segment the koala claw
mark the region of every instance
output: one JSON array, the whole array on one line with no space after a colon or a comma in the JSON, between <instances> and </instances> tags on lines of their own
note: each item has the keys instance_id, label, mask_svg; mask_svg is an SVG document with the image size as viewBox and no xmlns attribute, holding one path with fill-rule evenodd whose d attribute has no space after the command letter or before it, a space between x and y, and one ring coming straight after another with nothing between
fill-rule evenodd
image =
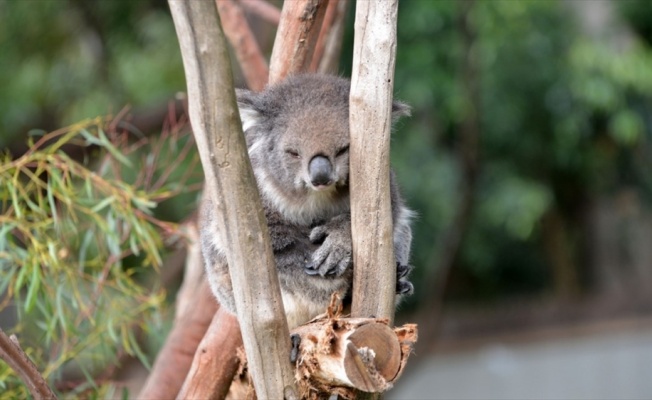
<instances>
[{"instance_id":1,"label":"koala claw","mask_svg":"<svg viewBox=\"0 0 652 400\"><path fill-rule=\"evenodd\" d=\"M301 341L301 337L297 334L291 334L290 336L291 344L292 344L290 356L290 362L294 364L297 361L299 353L299 348Z\"/></svg>"},{"instance_id":2,"label":"koala claw","mask_svg":"<svg viewBox=\"0 0 652 400\"><path fill-rule=\"evenodd\" d=\"M401 280L397 280L396 287L396 294L404 295L408 295L413 293L414 289L413 284L410 282L406 280L400 279Z\"/></svg>"},{"instance_id":3,"label":"koala claw","mask_svg":"<svg viewBox=\"0 0 652 400\"><path fill-rule=\"evenodd\" d=\"M319 274L323 277L328 276L341 276L351 264L351 256L347 253L341 254L338 252L334 252L320 251L323 249L319 249L313 256L313 260L307 263L304 268L306 273L309 275L315 275Z\"/></svg>"},{"instance_id":4,"label":"koala claw","mask_svg":"<svg viewBox=\"0 0 652 400\"><path fill-rule=\"evenodd\" d=\"M412 271L413 267L409 265L402 265L397 261L396 268L397 275L396 278L396 294L404 295L408 295L413 293L414 289L413 284L407 280L407 275Z\"/></svg>"},{"instance_id":5,"label":"koala claw","mask_svg":"<svg viewBox=\"0 0 652 400\"><path fill-rule=\"evenodd\" d=\"M396 264L397 276L397 280L398 280L405 277L412 271L413 267L414 266L408 265L401 265L398 261Z\"/></svg>"},{"instance_id":6,"label":"koala claw","mask_svg":"<svg viewBox=\"0 0 652 400\"><path fill-rule=\"evenodd\" d=\"M310 239L313 243L321 241L319 248L313 253L312 258L305 266L306 273L310 275L333 276L341 276L350 266L352 262L350 245L347 247L347 241L336 235L329 234L326 228L322 226L318 226L311 231Z\"/></svg>"},{"instance_id":7,"label":"koala claw","mask_svg":"<svg viewBox=\"0 0 652 400\"><path fill-rule=\"evenodd\" d=\"M312 261L304 266L304 272L307 274L312 276L320 274L318 273L320 272L316 269L314 267Z\"/></svg>"}]
</instances>

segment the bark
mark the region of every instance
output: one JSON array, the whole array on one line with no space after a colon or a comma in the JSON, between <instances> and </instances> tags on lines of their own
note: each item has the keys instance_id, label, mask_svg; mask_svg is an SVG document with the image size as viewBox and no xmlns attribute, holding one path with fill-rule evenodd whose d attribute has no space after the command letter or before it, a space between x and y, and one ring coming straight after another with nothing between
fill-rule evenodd
<instances>
[{"instance_id":1,"label":"bark","mask_svg":"<svg viewBox=\"0 0 652 400\"><path fill-rule=\"evenodd\" d=\"M393 250L393 237L389 179L389 157L392 98L396 43L396 26L398 2L394 0L376 2L364 1L356 3L354 50L350 100L350 180L354 275L352 313L353 317L380 317L393 321L396 272Z\"/></svg>"},{"instance_id":2,"label":"bark","mask_svg":"<svg viewBox=\"0 0 652 400\"><path fill-rule=\"evenodd\" d=\"M320 73L335 74L338 72L344 29L344 23L348 2L348 0L330 0L328 5L322 26L312 59L310 71L316 71Z\"/></svg>"},{"instance_id":3,"label":"bark","mask_svg":"<svg viewBox=\"0 0 652 400\"><path fill-rule=\"evenodd\" d=\"M205 175L205 191L215 205L222 242L230 245L227 257L244 344L257 395L261 398L283 398L284 388L293 386L293 376L289 360L289 335L265 219L248 156L236 104L228 52L215 3L202 1L184 2L170 0L169 4L179 39L187 83L190 119Z\"/></svg>"},{"instance_id":4,"label":"bark","mask_svg":"<svg viewBox=\"0 0 652 400\"><path fill-rule=\"evenodd\" d=\"M259 91L263 89L267 83L268 69L265 59L252 32L244 14L238 3L234 0L216 0L217 7L223 24L224 32L231 44L245 79L250 89L255 91Z\"/></svg>"},{"instance_id":5,"label":"bark","mask_svg":"<svg viewBox=\"0 0 652 400\"><path fill-rule=\"evenodd\" d=\"M184 307L177 307L177 313L172 331L170 332L162 349L158 354L152 370L138 398L149 399L167 399L176 397L185 380L192 363L195 351L205 335L218 306L205 278L198 287L194 288L194 296L184 301L188 306L193 305L183 312Z\"/></svg>"},{"instance_id":6,"label":"bark","mask_svg":"<svg viewBox=\"0 0 652 400\"><path fill-rule=\"evenodd\" d=\"M55 395L46 382L33 363L22 349L15 335L7 336L1 328L0 330L0 359L4 360L20 377L27 387L31 395L37 400L46 399L56 399Z\"/></svg>"},{"instance_id":7,"label":"bark","mask_svg":"<svg viewBox=\"0 0 652 400\"><path fill-rule=\"evenodd\" d=\"M183 274L183 282L177 294L175 319L173 327L166 340L140 393L138 398L174 398L182 386L192 363L193 357L198 345L204 336L211 322L212 318L219 306L212 293L204 276L204 270L200 247L198 241L198 231L196 222L192 221L184 224L183 230L187 232L189 241L185 258L185 268ZM163 276L164 283L172 278Z\"/></svg>"},{"instance_id":8,"label":"bark","mask_svg":"<svg viewBox=\"0 0 652 400\"><path fill-rule=\"evenodd\" d=\"M327 7L328 0L293 0L284 2L280 21L275 40L270 62L269 83L276 83L286 76L291 74L308 71Z\"/></svg>"},{"instance_id":9,"label":"bark","mask_svg":"<svg viewBox=\"0 0 652 400\"><path fill-rule=\"evenodd\" d=\"M228 392L231 383L240 365L237 353L229 350L243 346L243 341L240 332L238 322L235 316L220 308L214 316L210 325L196 352L188 375L177 397L179 399L223 399ZM223 334L228 331L228 335Z\"/></svg>"},{"instance_id":10,"label":"bark","mask_svg":"<svg viewBox=\"0 0 652 400\"><path fill-rule=\"evenodd\" d=\"M240 0L241 5L249 12L256 15L265 20L275 25L279 24L281 16L281 13L279 9L267 1L265 0Z\"/></svg>"}]
</instances>

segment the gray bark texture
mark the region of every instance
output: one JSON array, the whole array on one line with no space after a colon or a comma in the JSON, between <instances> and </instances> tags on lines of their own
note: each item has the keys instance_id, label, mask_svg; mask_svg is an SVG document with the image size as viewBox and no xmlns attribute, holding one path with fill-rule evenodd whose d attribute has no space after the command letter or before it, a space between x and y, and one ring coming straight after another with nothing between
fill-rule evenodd
<instances>
[{"instance_id":1,"label":"gray bark texture","mask_svg":"<svg viewBox=\"0 0 652 400\"><path fill-rule=\"evenodd\" d=\"M231 244L227 257L245 349L258 399L283 398L284 388L293 386L293 374L289 360L289 335L265 219L249 161L236 103L228 51L215 3L211 1L180 1L170 0L169 4L180 44L187 84L190 118L205 175L205 192L211 199L220 216L218 220L223 242Z\"/></svg>"},{"instance_id":2,"label":"gray bark texture","mask_svg":"<svg viewBox=\"0 0 652 400\"><path fill-rule=\"evenodd\" d=\"M356 3L354 48L350 100L350 172L351 208L354 267L352 316L386 318L392 323L395 309L394 300L396 281L396 269L393 251L393 231L390 199L389 170L389 156L391 125L391 115L396 45L397 0L380 1L360 1Z\"/></svg>"}]
</instances>

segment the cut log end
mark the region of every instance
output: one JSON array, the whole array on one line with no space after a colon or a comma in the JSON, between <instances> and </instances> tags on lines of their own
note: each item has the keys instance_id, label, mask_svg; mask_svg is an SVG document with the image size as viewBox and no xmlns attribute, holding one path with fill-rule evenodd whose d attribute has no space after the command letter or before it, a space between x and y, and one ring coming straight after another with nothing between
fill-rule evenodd
<instances>
[{"instance_id":1,"label":"cut log end","mask_svg":"<svg viewBox=\"0 0 652 400\"><path fill-rule=\"evenodd\" d=\"M350 342L347 346L347 351L344 361L344 367L347 375L353 384L362 390L369 392L380 392L388 389L387 384L395 378L400 368L401 356L401 349L397 336L387 325L380 323L370 323L360 327L347 338ZM360 368L361 361L364 368Z\"/></svg>"},{"instance_id":2,"label":"cut log end","mask_svg":"<svg viewBox=\"0 0 652 400\"><path fill-rule=\"evenodd\" d=\"M305 325L297 328L293 331L301 336L296 375L302 398L317 398L324 393L336 393L343 398L355 398L355 389L367 392L383 392L391 388L402 372L416 340L416 325L406 325L395 329L389 328L387 320L368 318L341 318L338 312L331 308L327 313Z\"/></svg>"},{"instance_id":3,"label":"cut log end","mask_svg":"<svg viewBox=\"0 0 652 400\"><path fill-rule=\"evenodd\" d=\"M344 399L354 399L358 390L376 393L383 392L390 389L403 371L417 338L417 327L413 323L391 329L386 319L362 318L342 318L340 305L333 302L326 313L291 331L301 337L296 367L295 376L299 392L298 397L302 399L322 399L325 393L335 394Z\"/></svg>"}]
</instances>

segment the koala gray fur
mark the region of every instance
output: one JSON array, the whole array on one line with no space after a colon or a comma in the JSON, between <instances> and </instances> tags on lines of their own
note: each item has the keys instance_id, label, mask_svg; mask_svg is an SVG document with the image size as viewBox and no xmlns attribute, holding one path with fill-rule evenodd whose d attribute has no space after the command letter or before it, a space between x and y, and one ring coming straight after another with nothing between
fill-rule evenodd
<instances>
[{"instance_id":1,"label":"koala gray fur","mask_svg":"<svg viewBox=\"0 0 652 400\"><path fill-rule=\"evenodd\" d=\"M352 282L352 265L349 188L349 81L335 76L307 74L293 76L258 93L237 89L237 99L249 154L266 216L278 273L285 310L290 328L300 325L325 311L333 292L337 292L342 299L349 293ZM224 253L225 245L221 244L214 220L215 214L211 203L205 195L200 214L200 236L207 274L212 290L223 307L234 313L235 307L230 277ZM408 263L412 236L410 224L412 212L405 206L392 173L390 177L394 236L395 255L397 262L397 290L401 295L412 291L412 286L406 276L409 271ZM394 118L409 114L409 106L395 101L392 112Z\"/></svg>"}]
</instances>

